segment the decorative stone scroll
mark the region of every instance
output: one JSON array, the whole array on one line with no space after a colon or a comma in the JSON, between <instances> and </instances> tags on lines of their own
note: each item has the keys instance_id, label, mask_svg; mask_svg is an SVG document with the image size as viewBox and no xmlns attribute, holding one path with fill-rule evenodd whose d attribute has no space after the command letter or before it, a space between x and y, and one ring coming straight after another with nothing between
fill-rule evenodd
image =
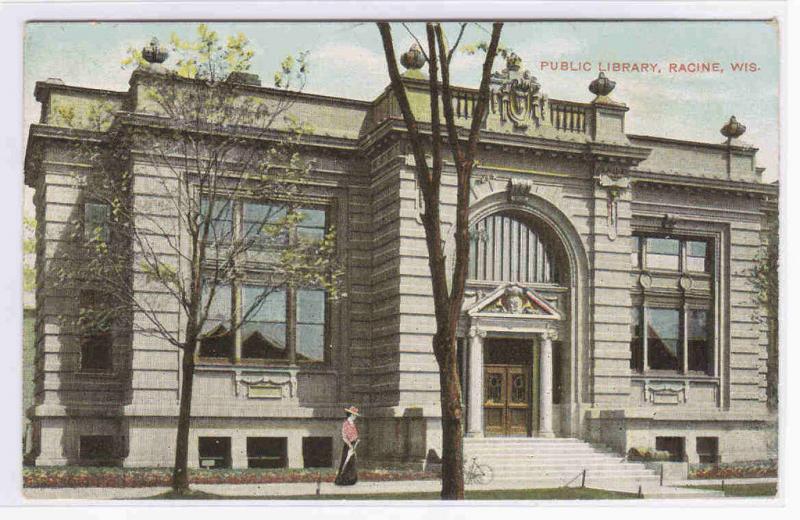
<instances>
[{"instance_id":1,"label":"decorative stone scroll","mask_svg":"<svg viewBox=\"0 0 800 520\"><path fill-rule=\"evenodd\" d=\"M618 200L623 193L630 189L630 178L615 174L611 175L607 174L602 174L595 178L599 186L607 191L607 227L609 239L613 241L617 238L618 232Z\"/></svg>"}]
</instances>

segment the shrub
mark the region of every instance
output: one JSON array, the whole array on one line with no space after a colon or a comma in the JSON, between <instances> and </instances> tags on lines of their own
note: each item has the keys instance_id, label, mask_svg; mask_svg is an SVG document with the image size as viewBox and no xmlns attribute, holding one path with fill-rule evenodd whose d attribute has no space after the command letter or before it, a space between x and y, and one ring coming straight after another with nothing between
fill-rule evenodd
<instances>
[{"instance_id":1,"label":"shrub","mask_svg":"<svg viewBox=\"0 0 800 520\"><path fill-rule=\"evenodd\" d=\"M690 464L689 471L689 479L719 479L742 478L762 478L777 477L777 460L762 460L760 461L753 461L726 463L708 464L710 463Z\"/></svg>"},{"instance_id":2,"label":"shrub","mask_svg":"<svg viewBox=\"0 0 800 520\"><path fill-rule=\"evenodd\" d=\"M23 486L33 488L122 487L167 487L171 485L171 468L132 468L78 467L69 466L65 467L23 467ZM273 483L332 482L335 477L335 471L331 468L323 469L230 469L218 470L196 469L190 470L190 482L196 484L262 484ZM380 469L367 469L359 472L359 479L366 481L428 480L438 478L434 473L414 470Z\"/></svg>"},{"instance_id":3,"label":"shrub","mask_svg":"<svg viewBox=\"0 0 800 520\"><path fill-rule=\"evenodd\" d=\"M655 450L650 448L640 447L633 447L628 451L627 458L631 461L643 461L647 462L652 461L670 461L670 454L668 451L660 450Z\"/></svg>"}]
</instances>

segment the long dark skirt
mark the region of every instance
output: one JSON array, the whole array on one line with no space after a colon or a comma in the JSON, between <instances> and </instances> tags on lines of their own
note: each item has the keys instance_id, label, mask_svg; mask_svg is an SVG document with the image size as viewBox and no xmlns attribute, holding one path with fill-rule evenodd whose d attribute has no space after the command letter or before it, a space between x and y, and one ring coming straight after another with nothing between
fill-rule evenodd
<instances>
[{"instance_id":1,"label":"long dark skirt","mask_svg":"<svg viewBox=\"0 0 800 520\"><path fill-rule=\"evenodd\" d=\"M349 449L345 443L342 450L342 454L338 471L335 481L335 485L347 486L356 484L358 479L356 464L356 457L355 453L350 459L345 467L345 462Z\"/></svg>"}]
</instances>

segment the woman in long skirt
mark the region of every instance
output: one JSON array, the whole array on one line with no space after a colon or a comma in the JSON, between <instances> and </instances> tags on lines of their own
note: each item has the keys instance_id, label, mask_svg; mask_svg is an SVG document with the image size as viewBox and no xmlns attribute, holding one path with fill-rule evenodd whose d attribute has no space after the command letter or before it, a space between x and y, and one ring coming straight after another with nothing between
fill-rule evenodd
<instances>
[{"instance_id":1,"label":"woman in long skirt","mask_svg":"<svg viewBox=\"0 0 800 520\"><path fill-rule=\"evenodd\" d=\"M359 442L359 435L355 423L356 418L359 417L358 408L352 406L345 410L347 414L346 418L342 426L342 437L344 444L340 463L337 475L334 484L343 486L354 485L358 480L356 464L356 448Z\"/></svg>"}]
</instances>

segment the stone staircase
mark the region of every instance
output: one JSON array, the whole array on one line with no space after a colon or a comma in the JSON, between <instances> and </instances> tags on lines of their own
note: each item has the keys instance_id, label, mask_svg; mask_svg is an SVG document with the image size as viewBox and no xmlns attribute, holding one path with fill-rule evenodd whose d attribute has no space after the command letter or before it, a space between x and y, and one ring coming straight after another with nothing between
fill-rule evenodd
<instances>
[{"instance_id":1,"label":"stone staircase","mask_svg":"<svg viewBox=\"0 0 800 520\"><path fill-rule=\"evenodd\" d=\"M489 465L493 473L492 482L487 484L468 484L467 488L538 488L581 487L584 469L586 473L584 485L591 488L629 490L636 492L639 486L649 489L659 485L660 476L640 463L628 462L621 456L603 447L596 446L575 438L464 438L464 461L467 468L475 457L479 465Z\"/></svg>"}]
</instances>

